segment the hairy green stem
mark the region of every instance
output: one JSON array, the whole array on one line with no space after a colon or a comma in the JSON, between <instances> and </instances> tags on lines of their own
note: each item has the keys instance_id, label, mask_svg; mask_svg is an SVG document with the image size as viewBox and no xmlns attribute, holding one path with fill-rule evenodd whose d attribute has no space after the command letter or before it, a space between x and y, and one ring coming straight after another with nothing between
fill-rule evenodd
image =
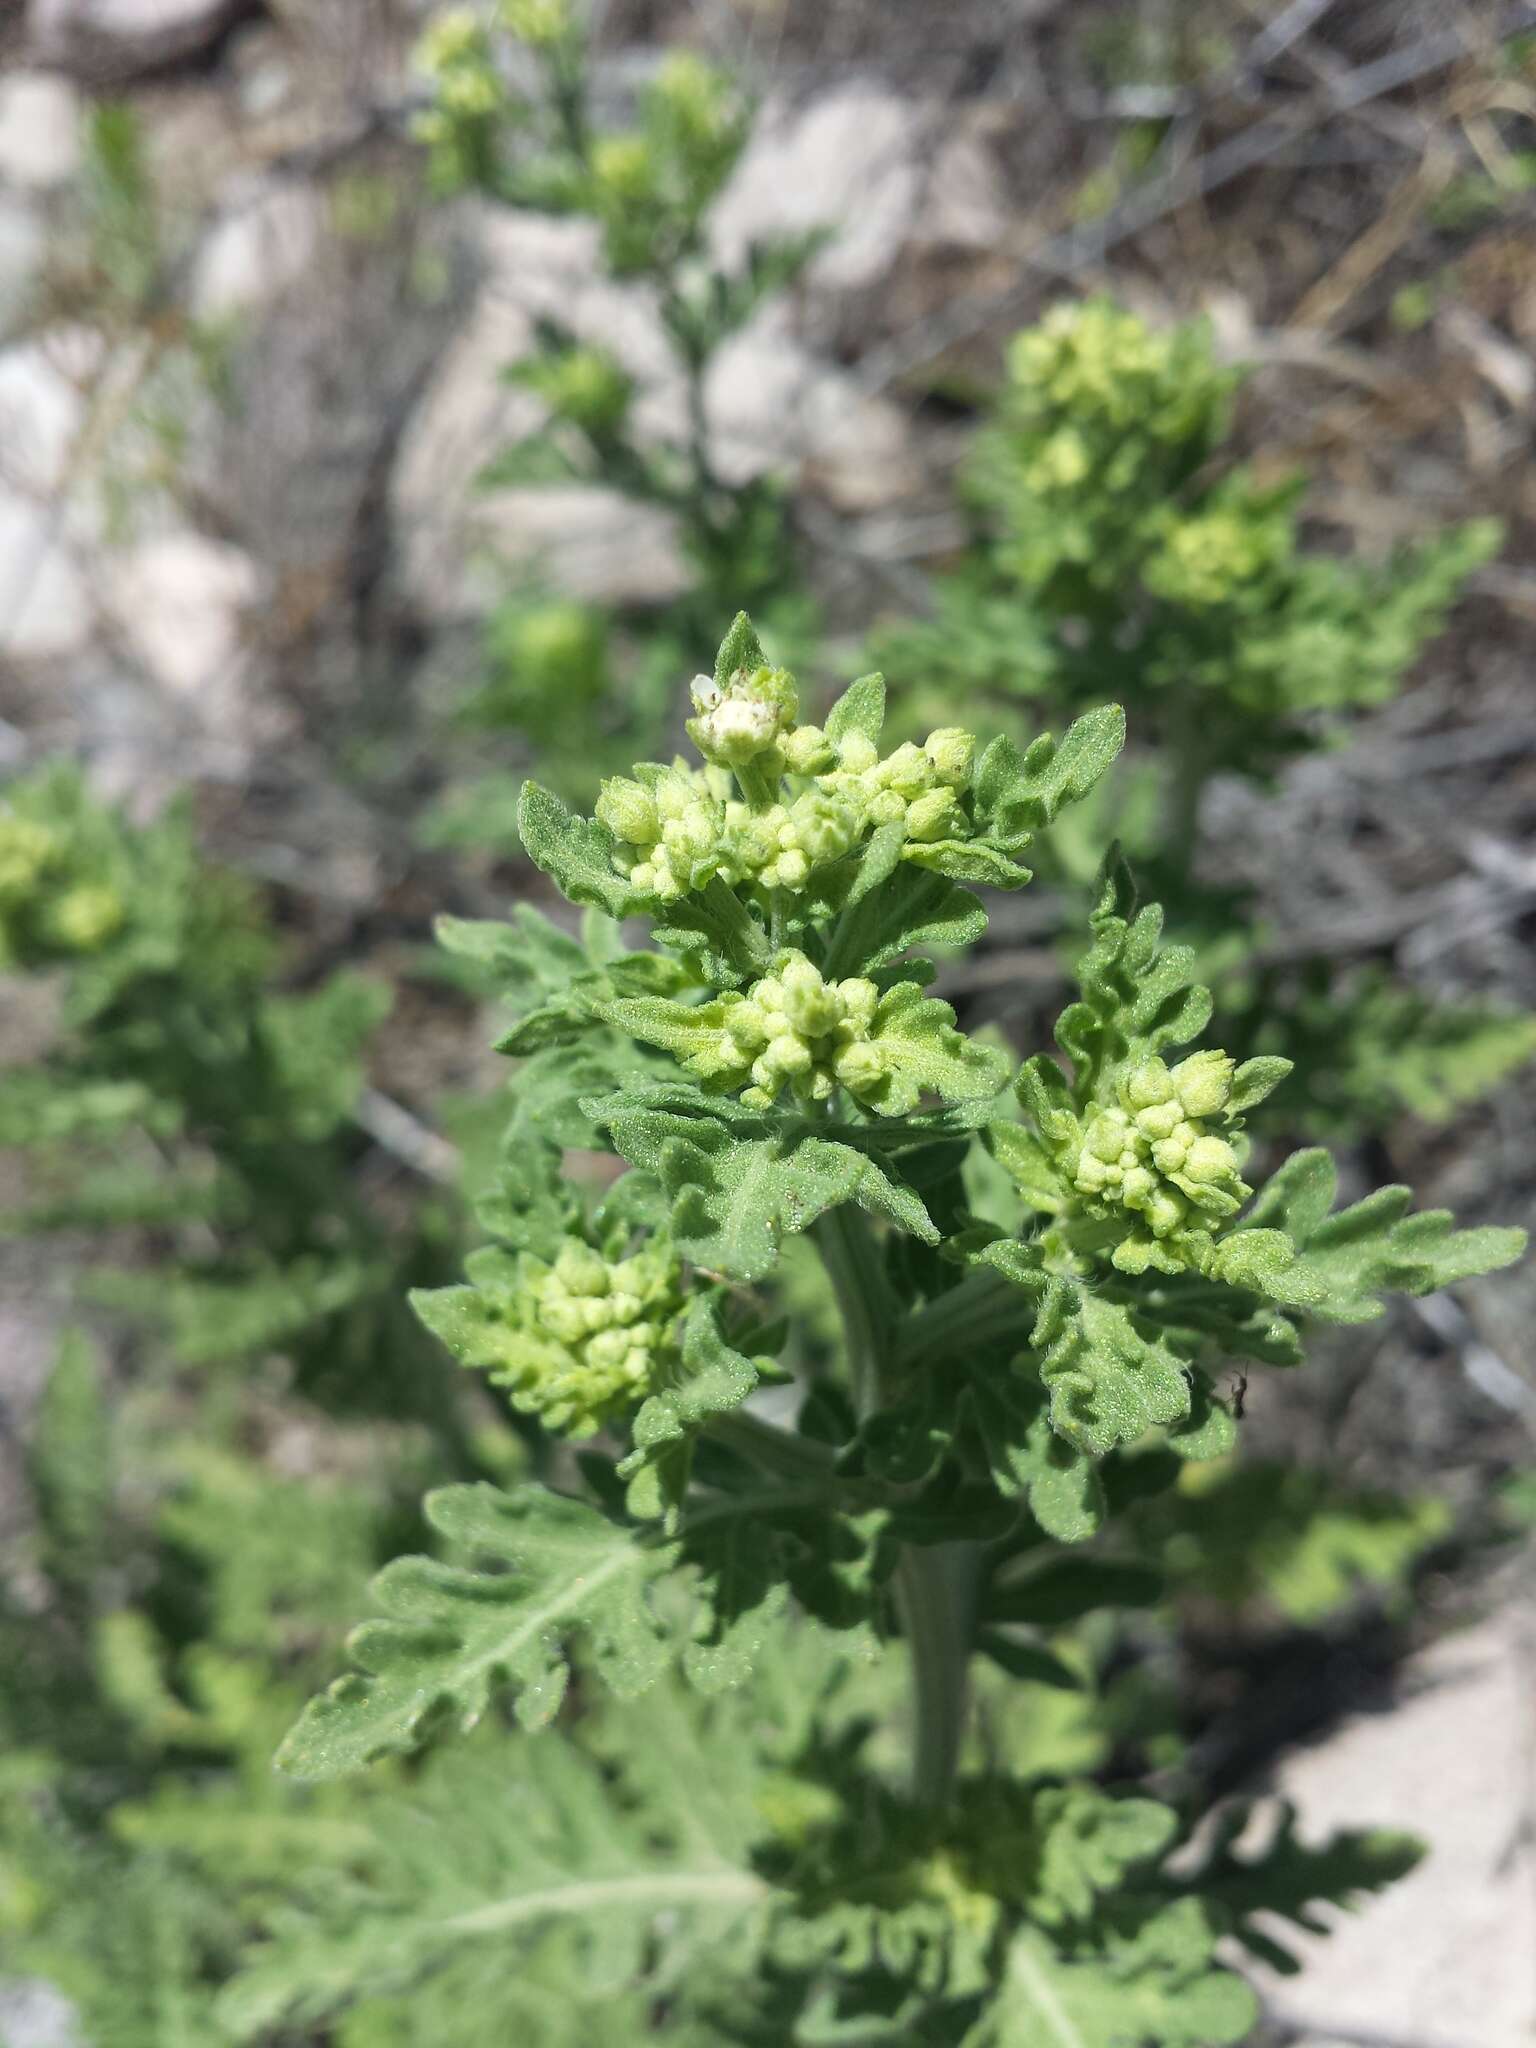
<instances>
[{"instance_id":1,"label":"hairy green stem","mask_svg":"<svg viewBox=\"0 0 1536 2048\"><path fill-rule=\"evenodd\" d=\"M898 1562L895 1586L898 1610L912 1661L914 1721L912 1789L917 1804L941 1808L951 1796L958 1768L969 1703L968 1668L974 1621L977 1552L974 1545L905 1546Z\"/></svg>"},{"instance_id":2,"label":"hairy green stem","mask_svg":"<svg viewBox=\"0 0 1536 2048\"><path fill-rule=\"evenodd\" d=\"M823 1214L811 1230L833 1287L842 1321L854 1407L862 1421L878 1404L881 1385L891 1358L891 1335L885 1307L886 1287L878 1248L863 1213L847 1202Z\"/></svg>"},{"instance_id":3,"label":"hairy green stem","mask_svg":"<svg viewBox=\"0 0 1536 2048\"><path fill-rule=\"evenodd\" d=\"M903 1546L897 1563L895 1590L902 1630L909 1647L913 1672L913 1796L923 1806L944 1806L953 1788L966 1720L976 1567L974 1546ZM893 1376L897 1347L888 1308L889 1290L877 1243L864 1215L846 1203L821 1217L812 1230L836 1294L842 1319L855 1407L862 1419L875 1411Z\"/></svg>"}]
</instances>

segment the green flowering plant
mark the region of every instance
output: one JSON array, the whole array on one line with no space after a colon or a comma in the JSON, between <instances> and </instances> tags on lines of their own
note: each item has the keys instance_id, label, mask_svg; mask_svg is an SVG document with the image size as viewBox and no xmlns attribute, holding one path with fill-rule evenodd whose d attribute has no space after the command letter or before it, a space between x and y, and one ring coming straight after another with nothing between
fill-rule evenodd
<instances>
[{"instance_id":1,"label":"green flowering plant","mask_svg":"<svg viewBox=\"0 0 1536 2048\"><path fill-rule=\"evenodd\" d=\"M1127 1535L1185 1468L1230 1452L1240 1420L1217 1381L1224 1364L1299 1365L1313 1325L1372 1320L1389 1292L1424 1293L1512 1261L1520 1232L1455 1227L1388 1187L1341 1211L1327 1153L1299 1151L1266 1177L1243 1151L1243 1114L1286 1078L1286 1060L1194 1049L1212 1002L1113 852L1102 866L1079 993L1056 1027L1066 1067L973 1038L935 995L932 950L975 943L987 919L974 887L1022 887L1030 843L1093 790L1122 745L1121 714L1099 710L1025 748L951 729L886 750L880 677L855 681L815 728L742 615L691 696L698 765L641 764L585 818L529 784L519 818L527 854L585 918L576 937L524 904L511 924L443 921L443 943L478 962L510 1006L501 1049L520 1062L500 1179L482 1213L500 1247L475 1256L466 1286L419 1295L418 1311L454 1353L581 1452L551 1451L545 1481L443 1488L426 1505L447 1557L397 1559L375 1582L378 1614L351 1639L356 1669L308 1707L279 1752L285 1771L315 1781L430 1748L407 1837L275 1933L226 1999L226 2021L245 2033L344 2014L387 1961L393 1987L453 1977L488 1932L507 1983L581 1986L600 1968L623 2036L734 2043L842 2039L996 2048L1050 2039L1084 2048L1191 2048L1245 2039L1258 2008L1233 1959L1284 1956L1283 1926L1384 1885L1414 1859L1399 1838L1343 1836L1310 1850L1285 1825L1262 1850L1237 1852L1243 1812L1215 1818L976 1741L971 1700L984 1668L1020 1686L1082 1687L1052 1630L1161 1590ZM831 1351L805 1338L782 1278L788 1241L809 1235L841 1326ZM908 1687L906 1777L872 1739L861 1670ZM837 813L835 832L782 835L806 800ZM613 1162L589 1194L566 1170L573 1152ZM610 2038L583 2006L580 2039Z\"/></svg>"},{"instance_id":2,"label":"green flowering plant","mask_svg":"<svg viewBox=\"0 0 1536 2048\"><path fill-rule=\"evenodd\" d=\"M1172 826L1190 825L1188 784L1217 771L1263 777L1290 754L1329 735L1326 718L1389 699L1415 655L1441 624L1464 579L1498 548L1497 525L1477 520L1402 549L1380 565L1304 552L1299 529L1305 478L1266 483L1226 455L1242 370L1218 362L1209 323L1197 320L1160 329L1103 297L1059 306L1010 344L1003 387L965 465L965 493L978 523L975 551L956 577L938 584L935 627L894 628L883 649L923 676L1071 705L1096 698L1108 679L1159 732L1179 742L1174 764L1184 779ZM1169 844L1166 859L1188 858L1188 847Z\"/></svg>"},{"instance_id":3,"label":"green flowering plant","mask_svg":"<svg viewBox=\"0 0 1536 2048\"><path fill-rule=\"evenodd\" d=\"M423 35L416 59L432 98L416 122L434 187L446 195L472 188L496 203L593 224L599 275L649 294L681 397L679 429L641 432L635 421L636 380L601 337L579 333L553 313L538 320L530 353L507 368L506 379L538 398L546 417L485 466L486 487L596 483L671 516L690 582L681 595L662 604L588 607L591 646L581 699L593 716L579 733L556 669L528 639L542 607L564 618L574 607L517 589L492 614L486 638L487 682L469 704L477 724L499 724L519 735L544 780L587 801L602 770L663 745L676 710L675 675L710 658L723 609L746 598L774 638L789 648L804 643L812 624L783 485L770 475L743 482L720 475L710 435L706 391L720 350L796 280L824 238L816 233L761 239L729 266L710 248L709 215L752 135L751 100L728 73L688 50L669 53L637 92L629 125L606 128L606 97L593 93L590 35L578 6L547 0L536 6L503 5L486 15L461 9L439 16ZM504 783L490 781L486 803L460 802L458 837L486 837Z\"/></svg>"},{"instance_id":4,"label":"green flowering plant","mask_svg":"<svg viewBox=\"0 0 1536 2048\"><path fill-rule=\"evenodd\" d=\"M1355 973L1337 959L1296 961L1283 973L1257 967L1243 943L1244 897L1200 882L1202 798L1213 775L1239 775L1263 785L1297 752L1346 740L1351 716L1391 698L1419 653L1443 624L1464 582L1500 545L1496 522L1471 520L1364 563L1304 546L1305 477L1266 480L1231 458L1232 414L1245 372L1220 362L1208 322L1156 326L1104 297L1059 306L1011 342L1003 385L962 469L975 538L959 568L935 580L932 621L893 624L875 635L873 658L919 679L918 704L937 713L982 694L1006 722L1044 705L1070 712L1112 690L1159 746L1137 777L1122 778L1117 828L1190 930L1204 932L1224 1030L1234 1050L1291 1056L1299 1072L1259 1121L1335 1138L1384 1127L1405 1110L1441 1119L1487 1090L1536 1049L1536 1020L1483 1002L1442 1003L1373 967ZM1067 861L1081 866L1087 835Z\"/></svg>"}]
</instances>

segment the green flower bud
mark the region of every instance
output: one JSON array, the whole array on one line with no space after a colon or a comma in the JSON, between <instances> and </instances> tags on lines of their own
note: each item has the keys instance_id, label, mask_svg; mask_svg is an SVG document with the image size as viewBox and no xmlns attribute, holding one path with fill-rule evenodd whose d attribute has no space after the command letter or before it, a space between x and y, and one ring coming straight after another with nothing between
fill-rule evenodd
<instances>
[{"instance_id":1,"label":"green flower bud","mask_svg":"<svg viewBox=\"0 0 1536 2048\"><path fill-rule=\"evenodd\" d=\"M917 842L932 842L949 837L958 817L953 791L947 789L933 790L912 802L906 811L905 822L907 839Z\"/></svg>"},{"instance_id":2,"label":"green flower bud","mask_svg":"<svg viewBox=\"0 0 1536 2048\"><path fill-rule=\"evenodd\" d=\"M425 30L416 44L412 61L417 70L431 78L437 78L464 65L490 62L490 44L485 30L475 10L467 5L444 10Z\"/></svg>"},{"instance_id":3,"label":"green flower bud","mask_svg":"<svg viewBox=\"0 0 1536 2048\"><path fill-rule=\"evenodd\" d=\"M894 790L910 801L927 793L933 783L933 768L923 751L910 741L900 746L880 764L876 772L881 787Z\"/></svg>"},{"instance_id":4,"label":"green flower bud","mask_svg":"<svg viewBox=\"0 0 1536 2048\"><path fill-rule=\"evenodd\" d=\"M786 974L786 994L785 1013L794 1030L806 1038L817 1038L830 1033L842 1018L842 1004L836 988L824 984L814 968L810 968L808 975L791 979Z\"/></svg>"},{"instance_id":5,"label":"green flower bud","mask_svg":"<svg viewBox=\"0 0 1536 2048\"><path fill-rule=\"evenodd\" d=\"M973 735L957 727L939 729L929 734L923 749L940 782L953 789L963 789L970 780L976 743Z\"/></svg>"},{"instance_id":6,"label":"green flower bud","mask_svg":"<svg viewBox=\"0 0 1536 2048\"><path fill-rule=\"evenodd\" d=\"M840 768L847 775L862 775L875 768L879 760L878 748L863 732L854 731L847 734L837 744L837 755Z\"/></svg>"},{"instance_id":7,"label":"green flower bud","mask_svg":"<svg viewBox=\"0 0 1536 2048\"><path fill-rule=\"evenodd\" d=\"M845 1023L857 1037L867 1036L873 1027L875 1011L879 1000L879 992L875 983L862 977L849 977L837 984L837 991L843 1010Z\"/></svg>"},{"instance_id":8,"label":"green flower bud","mask_svg":"<svg viewBox=\"0 0 1536 2048\"><path fill-rule=\"evenodd\" d=\"M835 751L820 727L808 724L795 727L781 737L780 746L787 767L792 773L806 775L820 773L832 767L837 758Z\"/></svg>"},{"instance_id":9,"label":"green flower bud","mask_svg":"<svg viewBox=\"0 0 1536 2048\"><path fill-rule=\"evenodd\" d=\"M1185 1178L1200 1184L1216 1184L1237 1174L1237 1160L1231 1146L1219 1137L1204 1135L1196 1138L1189 1146L1183 1164Z\"/></svg>"},{"instance_id":10,"label":"green flower bud","mask_svg":"<svg viewBox=\"0 0 1536 2048\"><path fill-rule=\"evenodd\" d=\"M832 798L808 792L797 799L789 814L794 843L804 852L812 865L821 865L838 858L852 848L858 837L858 819L849 806Z\"/></svg>"},{"instance_id":11,"label":"green flower bud","mask_svg":"<svg viewBox=\"0 0 1536 2048\"><path fill-rule=\"evenodd\" d=\"M1178 1102L1171 1100L1137 1111L1135 1118L1137 1129L1150 1140L1169 1138L1183 1119L1181 1107Z\"/></svg>"},{"instance_id":12,"label":"green flower bud","mask_svg":"<svg viewBox=\"0 0 1536 2048\"><path fill-rule=\"evenodd\" d=\"M1187 1156L1188 1143L1175 1134L1152 1145L1152 1159L1161 1173L1173 1174L1182 1171Z\"/></svg>"},{"instance_id":13,"label":"green flower bud","mask_svg":"<svg viewBox=\"0 0 1536 2048\"><path fill-rule=\"evenodd\" d=\"M1114 1111L1107 1111L1098 1116L1089 1127L1084 1140L1085 1149L1103 1163L1118 1162L1127 1145L1129 1134L1124 1118Z\"/></svg>"},{"instance_id":14,"label":"green flower bud","mask_svg":"<svg viewBox=\"0 0 1536 2048\"><path fill-rule=\"evenodd\" d=\"M1126 1078L1122 1091L1128 1106L1134 1110L1142 1110L1166 1103L1174 1098L1174 1086L1168 1069L1162 1060L1154 1058L1137 1067Z\"/></svg>"},{"instance_id":15,"label":"green flower bud","mask_svg":"<svg viewBox=\"0 0 1536 2048\"><path fill-rule=\"evenodd\" d=\"M661 824L656 799L642 785L628 778L614 777L603 780L595 809L596 816L617 838L635 846L652 846L660 838Z\"/></svg>"},{"instance_id":16,"label":"green flower bud","mask_svg":"<svg viewBox=\"0 0 1536 2048\"><path fill-rule=\"evenodd\" d=\"M1155 1193L1146 1204L1143 1212L1155 1236L1164 1237L1179 1229L1188 1217L1188 1204L1175 1192L1164 1188Z\"/></svg>"},{"instance_id":17,"label":"green flower bud","mask_svg":"<svg viewBox=\"0 0 1536 2048\"><path fill-rule=\"evenodd\" d=\"M857 1098L871 1097L878 1093L885 1079L885 1064L877 1046L869 1041L856 1041L839 1051L835 1058L834 1069L837 1080Z\"/></svg>"},{"instance_id":18,"label":"green flower bud","mask_svg":"<svg viewBox=\"0 0 1536 2048\"><path fill-rule=\"evenodd\" d=\"M1198 1052L1188 1057L1172 1070L1170 1078L1175 1093L1187 1116L1194 1118L1207 1117L1224 1109L1230 1097L1234 1062L1221 1051Z\"/></svg>"}]
</instances>

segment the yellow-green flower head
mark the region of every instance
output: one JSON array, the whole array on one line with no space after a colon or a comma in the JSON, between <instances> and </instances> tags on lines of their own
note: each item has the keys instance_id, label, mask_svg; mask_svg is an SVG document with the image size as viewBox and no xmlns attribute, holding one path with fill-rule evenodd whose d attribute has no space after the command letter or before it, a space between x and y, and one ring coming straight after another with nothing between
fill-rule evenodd
<instances>
[{"instance_id":1,"label":"yellow-green flower head","mask_svg":"<svg viewBox=\"0 0 1536 2048\"><path fill-rule=\"evenodd\" d=\"M1093 1115L1085 1127L1073 1168L1074 1185L1098 1214L1120 1208L1136 1216L1159 1241L1190 1227L1206 1227L1234 1215L1252 1192L1240 1177L1238 1157L1230 1142L1206 1128L1210 1119L1227 1116L1234 1063L1220 1051L1194 1053L1172 1069L1156 1058L1142 1062L1119 1078L1116 1101Z\"/></svg>"},{"instance_id":2,"label":"yellow-green flower head","mask_svg":"<svg viewBox=\"0 0 1536 2048\"><path fill-rule=\"evenodd\" d=\"M66 951L83 954L95 951L122 926L126 907L119 892L109 885L82 883L64 892L50 908L46 920L49 936Z\"/></svg>"},{"instance_id":3,"label":"yellow-green flower head","mask_svg":"<svg viewBox=\"0 0 1536 2048\"><path fill-rule=\"evenodd\" d=\"M878 1048L870 1039L879 992L874 982L857 977L829 983L803 953L791 949L780 956L774 973L756 982L744 996L724 997L724 1057L737 1066L740 1080L751 1079L742 1099L755 1106L766 1106L787 1088L801 1101L826 1101L839 1083L858 1097L876 1091L885 1070ZM723 1078L733 1086L728 1069Z\"/></svg>"},{"instance_id":4,"label":"yellow-green flower head","mask_svg":"<svg viewBox=\"0 0 1536 2048\"><path fill-rule=\"evenodd\" d=\"M518 611L507 623L505 657L535 689L558 687L589 694L601 685L605 640L601 620L587 607L573 601L553 600Z\"/></svg>"},{"instance_id":5,"label":"yellow-green flower head","mask_svg":"<svg viewBox=\"0 0 1536 2048\"><path fill-rule=\"evenodd\" d=\"M644 135L636 133L621 133L601 137L592 145L591 172L599 204L605 208L643 203L651 199L656 187L657 170L650 144Z\"/></svg>"},{"instance_id":6,"label":"yellow-green flower head","mask_svg":"<svg viewBox=\"0 0 1536 2048\"><path fill-rule=\"evenodd\" d=\"M0 814L0 906L13 905L24 901L33 893L46 871L62 850L59 833L39 821L12 814Z\"/></svg>"},{"instance_id":7,"label":"yellow-green flower head","mask_svg":"<svg viewBox=\"0 0 1536 2048\"><path fill-rule=\"evenodd\" d=\"M572 1233L559 1240L552 1257L482 1246L466 1262L466 1286L416 1291L411 1302L422 1322L460 1358L509 1390L514 1407L539 1417L548 1428L583 1437L616 1420L672 1378L679 1363L684 1293L682 1269L665 1240L651 1239L628 1257L606 1255Z\"/></svg>"},{"instance_id":8,"label":"yellow-green flower head","mask_svg":"<svg viewBox=\"0 0 1536 2048\"><path fill-rule=\"evenodd\" d=\"M477 12L470 6L459 6L443 11L423 32L414 49L412 61L416 69L429 78L440 79L451 71L490 65L492 60L490 38Z\"/></svg>"},{"instance_id":9,"label":"yellow-green flower head","mask_svg":"<svg viewBox=\"0 0 1536 2048\"><path fill-rule=\"evenodd\" d=\"M678 118L689 122L704 131L712 130L718 119L718 109L731 88L727 76L693 52L681 51L670 54L661 65L651 86L651 93Z\"/></svg>"},{"instance_id":10,"label":"yellow-green flower head","mask_svg":"<svg viewBox=\"0 0 1536 2048\"><path fill-rule=\"evenodd\" d=\"M1115 436L1129 431L1167 444L1207 433L1225 400L1233 378L1215 364L1209 330L1202 322L1160 329L1105 298L1056 306L1039 324L1014 338L1008 353L1008 407L1015 421L1042 434L1028 472L1032 487L1047 493L1073 490L1085 481L1093 465L1095 449L1102 458Z\"/></svg>"},{"instance_id":11,"label":"yellow-green flower head","mask_svg":"<svg viewBox=\"0 0 1536 2048\"><path fill-rule=\"evenodd\" d=\"M569 0L501 0L500 15L503 24L510 33L532 48L547 49L557 45L571 33L574 22Z\"/></svg>"},{"instance_id":12,"label":"yellow-green flower head","mask_svg":"<svg viewBox=\"0 0 1536 2048\"><path fill-rule=\"evenodd\" d=\"M624 418L631 401L634 382L607 350L585 346L563 350L540 363L527 379L557 417L570 421L589 433L601 433L615 428Z\"/></svg>"},{"instance_id":13,"label":"yellow-green flower head","mask_svg":"<svg viewBox=\"0 0 1536 2048\"><path fill-rule=\"evenodd\" d=\"M700 674L690 688L696 716L687 723L688 733L706 759L728 767L742 766L771 753L775 772L784 765L779 741L794 728L798 712L798 691L789 671L765 666L750 672L737 670L723 689L711 678Z\"/></svg>"},{"instance_id":14,"label":"yellow-green flower head","mask_svg":"<svg viewBox=\"0 0 1536 2048\"><path fill-rule=\"evenodd\" d=\"M1289 523L1230 504L1171 524L1158 552L1148 560L1142 578L1151 592L1171 602L1194 607L1214 606L1230 599L1244 585L1265 574L1288 549Z\"/></svg>"},{"instance_id":15,"label":"yellow-green flower head","mask_svg":"<svg viewBox=\"0 0 1536 2048\"><path fill-rule=\"evenodd\" d=\"M1108 301L1099 299L1057 306L1035 327L1016 338L1009 351L1009 370L1015 389L1070 417L1074 413L1100 414L1113 418L1134 419L1144 405L1147 387L1167 371L1169 360L1169 337L1150 328L1143 320Z\"/></svg>"}]
</instances>

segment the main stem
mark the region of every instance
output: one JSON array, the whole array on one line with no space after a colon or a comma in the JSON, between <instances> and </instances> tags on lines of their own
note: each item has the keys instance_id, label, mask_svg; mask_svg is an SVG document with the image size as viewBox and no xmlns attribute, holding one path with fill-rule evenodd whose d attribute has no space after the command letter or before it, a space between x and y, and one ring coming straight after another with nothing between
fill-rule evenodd
<instances>
[{"instance_id":1,"label":"main stem","mask_svg":"<svg viewBox=\"0 0 1536 2048\"><path fill-rule=\"evenodd\" d=\"M921 1806L942 1807L952 1795L968 1709L968 1676L973 1620L975 1553L969 1545L920 1546L903 1545L895 1574L895 1596L913 1667L913 1797ZM861 1420L877 1410L892 1375L896 1348L882 1263L868 1223L856 1208L846 1203L819 1218L814 1233L837 1298L844 1331L855 1406Z\"/></svg>"}]
</instances>

